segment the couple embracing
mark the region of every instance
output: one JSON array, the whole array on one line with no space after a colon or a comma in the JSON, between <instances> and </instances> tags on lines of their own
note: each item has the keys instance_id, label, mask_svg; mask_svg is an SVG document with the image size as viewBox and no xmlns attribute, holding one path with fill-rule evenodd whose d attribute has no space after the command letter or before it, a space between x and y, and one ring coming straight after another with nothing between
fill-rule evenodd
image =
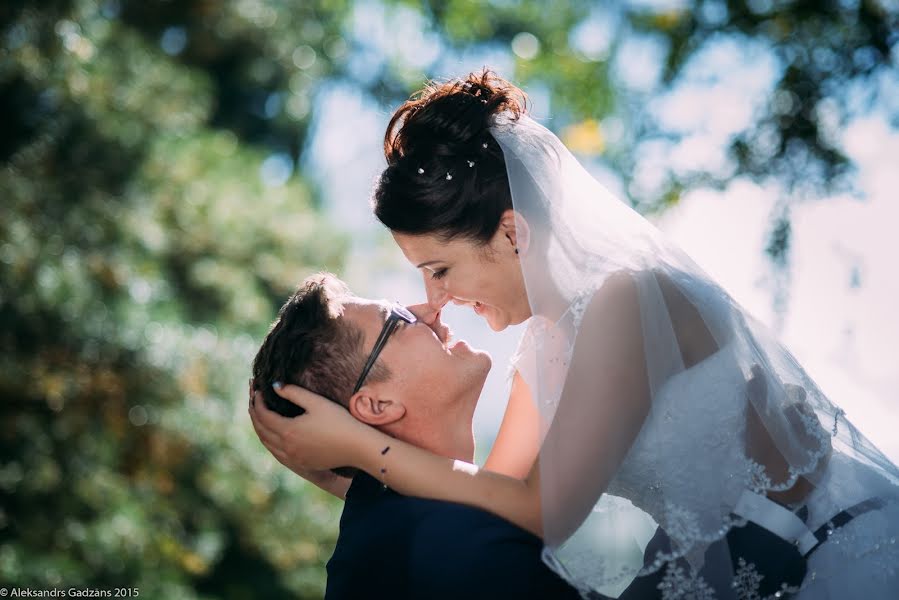
<instances>
[{"instance_id":1,"label":"couple embracing","mask_svg":"<svg viewBox=\"0 0 899 600\"><path fill-rule=\"evenodd\" d=\"M550 131L527 116L524 92L488 71L427 88L395 111L385 138L386 165L373 194L374 210L411 264L422 272L428 303L410 307L360 299L330 274L308 278L285 304L254 362L250 414L261 441L280 462L346 501L337 548L328 566L328 597L739 598L891 598L899 587L899 471L817 387L787 350L674 244L597 182ZM528 322L512 366L514 374L507 409L490 455L482 468L472 464L471 417L491 361L487 355L450 338L439 311L448 301L470 305L494 331ZM628 537L626 524L651 518L656 534L639 542L642 561L621 558L638 543Z\"/></svg>"}]
</instances>

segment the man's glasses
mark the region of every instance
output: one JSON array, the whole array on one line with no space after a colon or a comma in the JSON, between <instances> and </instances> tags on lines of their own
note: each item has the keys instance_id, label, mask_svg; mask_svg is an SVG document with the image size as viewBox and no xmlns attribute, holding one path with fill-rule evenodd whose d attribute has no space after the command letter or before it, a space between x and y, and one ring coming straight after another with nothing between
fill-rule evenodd
<instances>
[{"instance_id":1,"label":"man's glasses","mask_svg":"<svg viewBox=\"0 0 899 600\"><path fill-rule=\"evenodd\" d=\"M400 320L410 324L418 322L416 316L403 306L397 304L392 307L390 314L385 322L378 338L374 345L373 349L367 360L353 391L353 395L360 389L384 346Z\"/></svg>"}]
</instances>

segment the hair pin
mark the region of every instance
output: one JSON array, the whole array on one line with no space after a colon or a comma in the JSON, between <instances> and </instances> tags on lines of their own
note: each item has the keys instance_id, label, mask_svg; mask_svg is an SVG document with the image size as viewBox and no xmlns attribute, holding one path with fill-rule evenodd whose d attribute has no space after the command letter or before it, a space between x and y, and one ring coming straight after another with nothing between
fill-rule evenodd
<instances>
[{"instance_id":1,"label":"hair pin","mask_svg":"<svg viewBox=\"0 0 899 600\"><path fill-rule=\"evenodd\" d=\"M446 175L446 180L452 180L452 176L448 171Z\"/></svg>"},{"instance_id":2,"label":"hair pin","mask_svg":"<svg viewBox=\"0 0 899 600\"><path fill-rule=\"evenodd\" d=\"M488 148L488 143L486 142L485 141L482 145L482 146L484 149Z\"/></svg>"},{"instance_id":3,"label":"hair pin","mask_svg":"<svg viewBox=\"0 0 899 600\"><path fill-rule=\"evenodd\" d=\"M469 160L467 161L469 168L472 168L474 166L475 162L471 160Z\"/></svg>"},{"instance_id":4,"label":"hair pin","mask_svg":"<svg viewBox=\"0 0 899 600\"><path fill-rule=\"evenodd\" d=\"M421 174L423 174L424 173L424 169L420 167L418 169L418 173Z\"/></svg>"}]
</instances>

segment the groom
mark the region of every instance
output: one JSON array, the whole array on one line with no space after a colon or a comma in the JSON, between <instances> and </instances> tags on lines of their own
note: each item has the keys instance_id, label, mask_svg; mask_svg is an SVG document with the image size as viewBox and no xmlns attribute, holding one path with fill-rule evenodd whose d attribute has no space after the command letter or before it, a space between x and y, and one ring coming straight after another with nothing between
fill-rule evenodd
<instances>
[{"instance_id":1,"label":"groom","mask_svg":"<svg viewBox=\"0 0 899 600\"><path fill-rule=\"evenodd\" d=\"M282 308L254 361L253 373L256 391L250 413L261 440L274 420L299 414L302 410L274 393L267 383L277 381L298 384L340 403L357 419L400 439L447 457L473 462L472 416L491 363L490 356L461 342L448 345L449 331L426 306L406 308L381 301L371 301L352 296L345 284L331 274L320 274L306 279ZM578 593L541 561L542 540L488 512L457 504L402 496L363 472L340 471L353 477L346 497L336 548L327 566L327 598L579 598ZM337 478L321 486L339 494L333 483Z\"/></svg>"}]
</instances>

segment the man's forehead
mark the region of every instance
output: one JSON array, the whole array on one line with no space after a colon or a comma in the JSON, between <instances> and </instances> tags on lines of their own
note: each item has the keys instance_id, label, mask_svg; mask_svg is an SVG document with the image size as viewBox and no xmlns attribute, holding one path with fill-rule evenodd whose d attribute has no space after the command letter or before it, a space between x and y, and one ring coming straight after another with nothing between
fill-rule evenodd
<instances>
[{"instance_id":1,"label":"man's forehead","mask_svg":"<svg viewBox=\"0 0 899 600\"><path fill-rule=\"evenodd\" d=\"M353 296L344 301L344 306L354 317L368 321L376 321L383 323L388 317L393 304L385 299L381 300L376 300L357 297Z\"/></svg>"}]
</instances>

